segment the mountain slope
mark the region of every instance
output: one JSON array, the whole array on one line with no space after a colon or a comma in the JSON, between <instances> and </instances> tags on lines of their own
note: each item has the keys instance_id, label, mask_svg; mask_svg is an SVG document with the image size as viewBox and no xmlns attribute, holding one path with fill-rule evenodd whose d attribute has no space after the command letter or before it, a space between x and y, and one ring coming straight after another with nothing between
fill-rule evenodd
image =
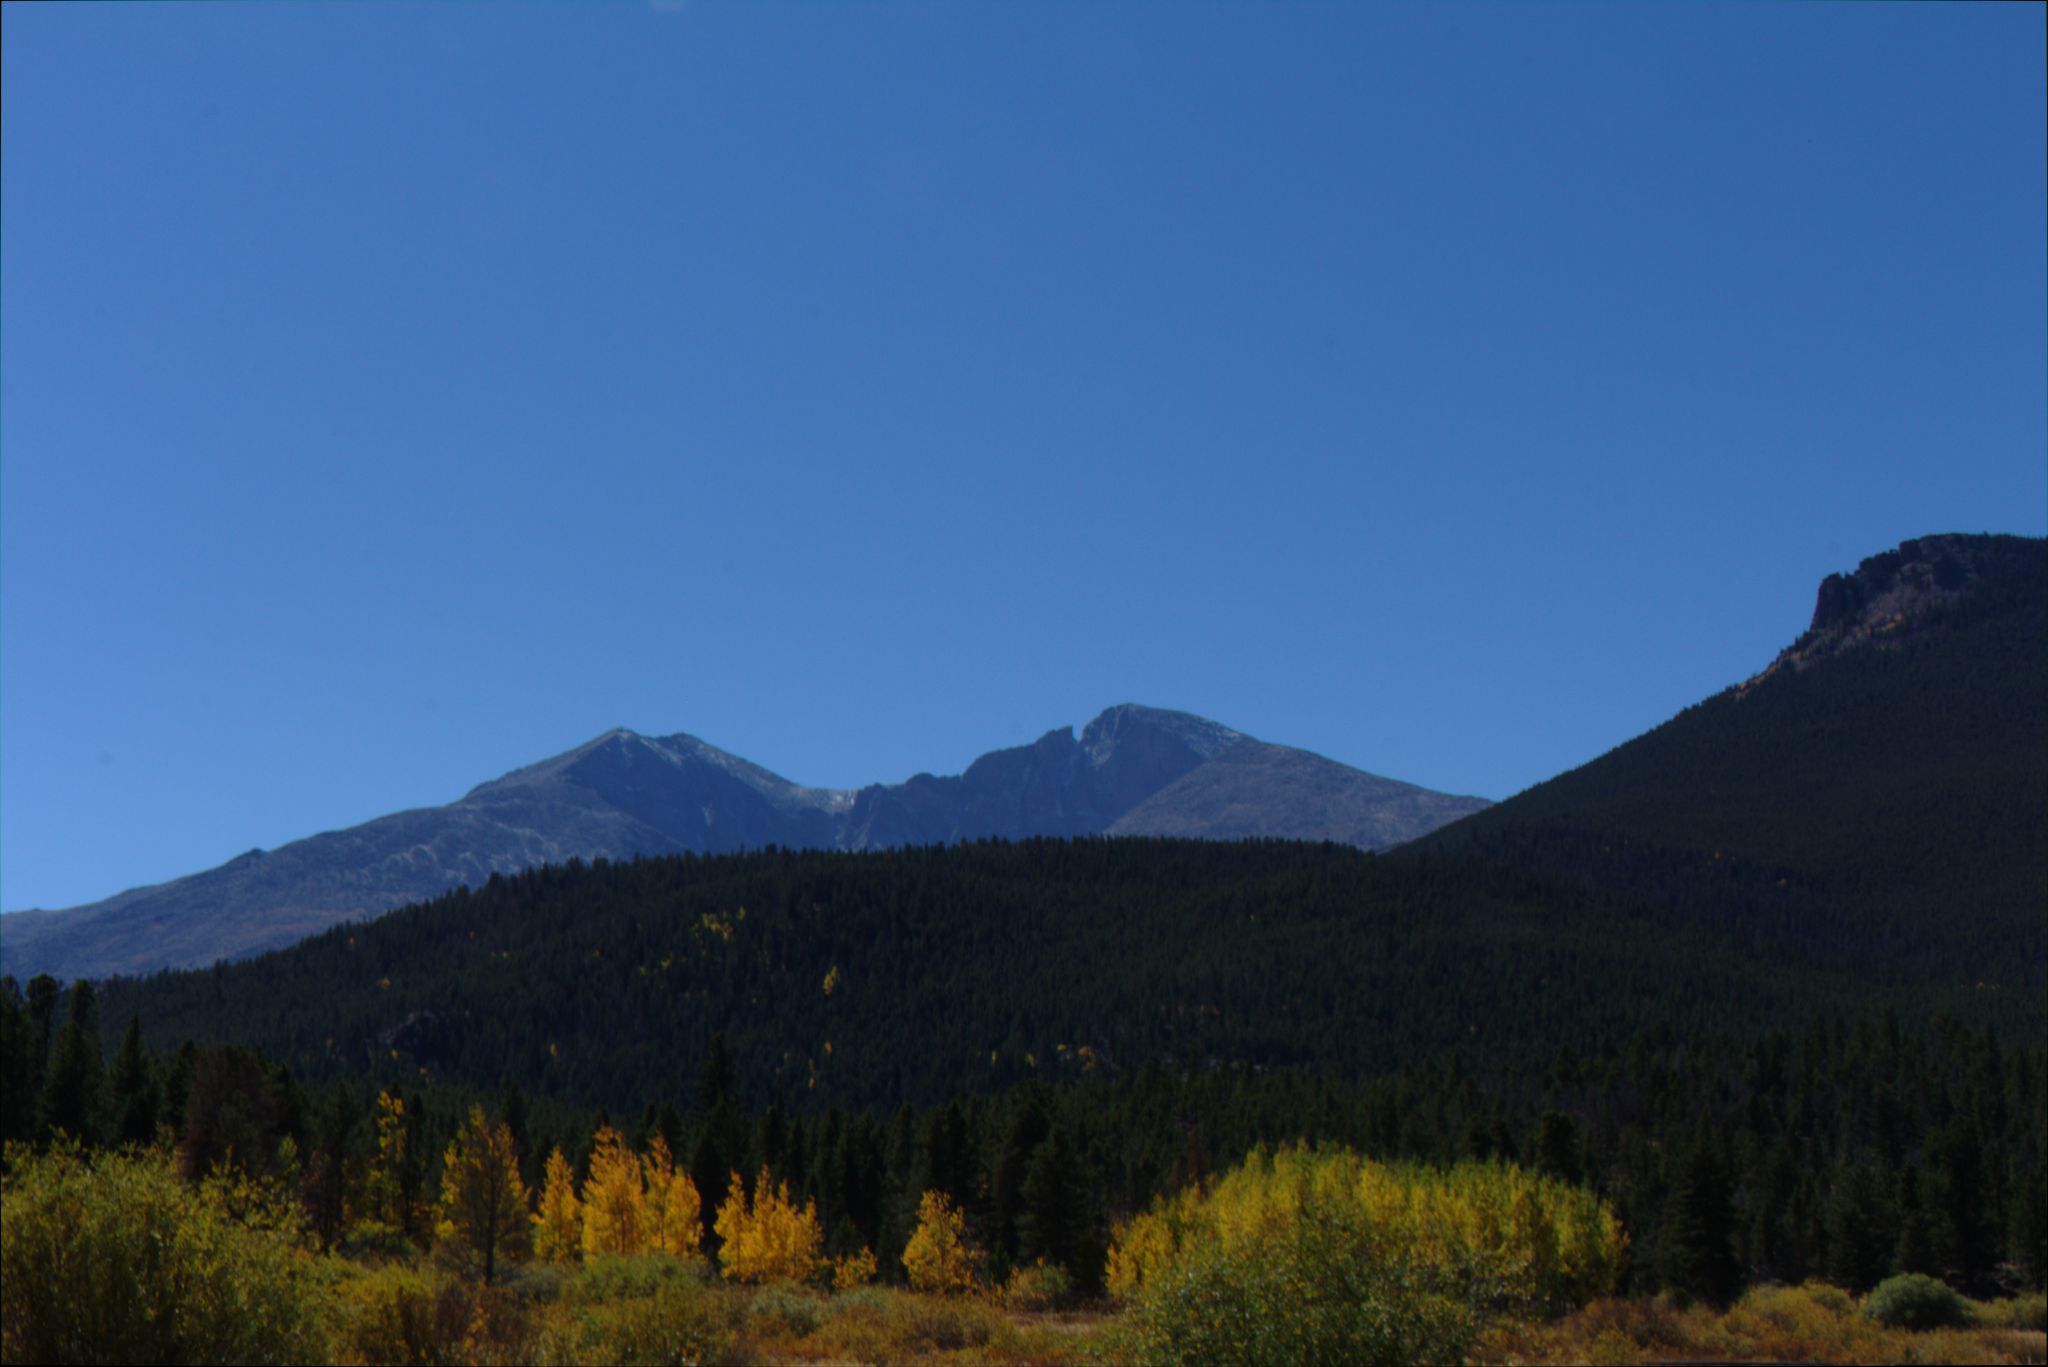
<instances>
[{"instance_id":1,"label":"mountain slope","mask_svg":"<svg viewBox=\"0 0 2048 1367\"><path fill-rule=\"evenodd\" d=\"M680 853L711 854L766 847L862 850L978 839L1118 833L1233 837L1252 834L1339 840L1375 849L1400 842L1485 805L1382 779L1312 755L1259 742L1227 727L1187 714L1124 704L1101 713L1077 737L1062 727L1029 746L986 753L958 776L930 776L852 791L806 788L688 735L648 738L622 729L477 787L454 804L399 813L238 858L213 870L63 912L18 912L0 920L0 972L95 977L211 964L289 945L316 931L542 863Z\"/></svg>"},{"instance_id":2,"label":"mountain slope","mask_svg":"<svg viewBox=\"0 0 2048 1367\"><path fill-rule=\"evenodd\" d=\"M2042 908L2048 904L2048 542L2015 537L1935 536L1910 541L1822 584L1812 625L1761 674L1689 709L1644 736L1417 843L1416 856L1452 855L1559 874L1709 921L1778 925L1784 934L1890 965L1891 972L1971 972L1974 963L2048 960Z\"/></svg>"},{"instance_id":3,"label":"mountain slope","mask_svg":"<svg viewBox=\"0 0 2048 1367\"><path fill-rule=\"evenodd\" d=\"M258 1043L309 1075L360 1072L525 1088L616 1108L641 1105L722 1032L755 1104L793 1096L804 1106L894 1104L1065 1071L1308 1066L1373 1077L1430 1057L1533 1077L1571 1050L1659 1037L1709 1049L1731 1035L1897 1010L1907 1020L1996 1025L2038 1040L2048 1008L2048 716L2048 565L2041 542L1929 539L1868 563L1861 584L1892 626L1820 614L1845 643L1726 691L1599 760L1387 855L1299 842L1039 840L865 853L780 851L531 870L222 970L108 984L102 1006L109 1031L135 1011L158 1048L188 1037ZM926 776L893 795L855 794L850 812L990 824L1130 802L1121 825L1156 817L1223 828L1241 819L1219 775L1278 768L1315 795L1322 762L1188 719L1114 710L1075 738L1057 732L944 780ZM1948 554L1973 566L1960 582L1934 568Z\"/></svg>"}]
</instances>

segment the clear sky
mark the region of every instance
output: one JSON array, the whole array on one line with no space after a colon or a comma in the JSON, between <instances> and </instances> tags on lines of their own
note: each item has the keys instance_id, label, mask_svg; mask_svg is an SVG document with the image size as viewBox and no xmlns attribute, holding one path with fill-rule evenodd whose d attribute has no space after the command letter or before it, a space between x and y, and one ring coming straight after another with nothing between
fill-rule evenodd
<instances>
[{"instance_id":1,"label":"clear sky","mask_svg":"<svg viewBox=\"0 0 2048 1367\"><path fill-rule=\"evenodd\" d=\"M67 906L408 806L432 804L615 726L694 734L802 782L840 787L942 771L1127 700L1185 709L1388 776L1496 799L1586 760L1758 669L1805 626L1821 576L1926 531L2048 531L2042 5L462 5L6 5L0 116L0 906Z\"/></svg>"}]
</instances>

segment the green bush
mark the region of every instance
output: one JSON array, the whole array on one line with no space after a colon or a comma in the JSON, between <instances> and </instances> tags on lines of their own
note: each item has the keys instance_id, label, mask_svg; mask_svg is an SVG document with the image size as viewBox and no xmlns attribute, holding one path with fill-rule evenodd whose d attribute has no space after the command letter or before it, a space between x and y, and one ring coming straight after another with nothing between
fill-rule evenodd
<instances>
[{"instance_id":1,"label":"green bush","mask_svg":"<svg viewBox=\"0 0 2048 1367\"><path fill-rule=\"evenodd\" d=\"M1045 1311L1063 1308L1072 1303L1075 1297L1074 1281L1066 1269L1058 1265L1039 1261L1028 1266L1015 1269L1001 1289L1001 1299L1006 1308L1015 1311Z\"/></svg>"},{"instance_id":2,"label":"green bush","mask_svg":"<svg viewBox=\"0 0 2048 1367\"><path fill-rule=\"evenodd\" d=\"M1798 1287L1811 1301L1836 1315L1847 1316L1855 1310L1854 1297L1847 1291L1826 1282L1810 1279Z\"/></svg>"},{"instance_id":3,"label":"green bush","mask_svg":"<svg viewBox=\"0 0 2048 1367\"><path fill-rule=\"evenodd\" d=\"M1919 1330L1966 1327L1973 1320L1967 1303L1956 1291L1934 1278L1918 1273L1895 1276L1877 1285L1864 1300L1862 1314L1888 1328Z\"/></svg>"},{"instance_id":4,"label":"green bush","mask_svg":"<svg viewBox=\"0 0 2048 1367\"><path fill-rule=\"evenodd\" d=\"M341 1284L334 1347L341 1360L371 1364L405 1364L409 1367L433 1367L465 1361L467 1339L476 1307L473 1296L462 1283L438 1269L423 1270L394 1264L367 1271Z\"/></svg>"},{"instance_id":5,"label":"green bush","mask_svg":"<svg viewBox=\"0 0 2048 1367\"><path fill-rule=\"evenodd\" d=\"M784 1284L764 1286L754 1292L746 1310L746 1317L750 1330L764 1334L782 1333L798 1339L813 1333L827 1319L827 1305L822 1297L809 1291Z\"/></svg>"},{"instance_id":6,"label":"green bush","mask_svg":"<svg viewBox=\"0 0 2048 1367\"><path fill-rule=\"evenodd\" d=\"M580 1345L583 1359L632 1367L648 1363L720 1363L730 1358L735 1336L727 1303L721 1292L682 1270L682 1275L661 1278L649 1292L590 1303L580 1317Z\"/></svg>"},{"instance_id":7,"label":"green bush","mask_svg":"<svg viewBox=\"0 0 2048 1367\"><path fill-rule=\"evenodd\" d=\"M1134 1357L1150 1363L1258 1364L1296 1362L1379 1364L1460 1361L1469 1355L1483 1326L1471 1288L1459 1287L1392 1247L1355 1211L1334 1205L1303 1210L1289 1229L1260 1244L1199 1243L1183 1252L1136 1295L1127 1323Z\"/></svg>"},{"instance_id":8,"label":"green bush","mask_svg":"<svg viewBox=\"0 0 2048 1367\"><path fill-rule=\"evenodd\" d=\"M328 1356L316 1315L316 1260L283 1229L249 1227L232 1217L220 1186L197 1187L180 1179L169 1156L155 1150L87 1155L65 1142L40 1155L10 1145L0 1202L0 1358L8 1362L75 1363L299 1362Z\"/></svg>"},{"instance_id":9,"label":"green bush","mask_svg":"<svg viewBox=\"0 0 2048 1367\"><path fill-rule=\"evenodd\" d=\"M667 1255L656 1254L633 1257L605 1256L592 1257L583 1264L575 1282L575 1296L581 1302L592 1303L653 1294L661 1288L680 1281L694 1282L701 1285L713 1280L708 1263L700 1258L681 1259Z\"/></svg>"}]
</instances>

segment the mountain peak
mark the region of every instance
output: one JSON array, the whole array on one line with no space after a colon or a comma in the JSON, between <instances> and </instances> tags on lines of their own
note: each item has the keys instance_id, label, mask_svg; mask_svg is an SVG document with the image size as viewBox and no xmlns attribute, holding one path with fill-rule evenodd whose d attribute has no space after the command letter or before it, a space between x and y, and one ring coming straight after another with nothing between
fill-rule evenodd
<instances>
[{"instance_id":1,"label":"mountain peak","mask_svg":"<svg viewBox=\"0 0 2048 1367\"><path fill-rule=\"evenodd\" d=\"M1870 645L1879 646L1987 591L2008 588L2029 575L2040 577L2042 541L2009 535L1947 533L1907 539L1895 548L1864 559L1853 573L1831 573L1820 582L1810 626L1752 684L1786 667L1797 671L1843 652Z\"/></svg>"},{"instance_id":2,"label":"mountain peak","mask_svg":"<svg viewBox=\"0 0 2048 1367\"><path fill-rule=\"evenodd\" d=\"M1194 714L1151 707L1133 702L1109 707L1084 726L1079 742L1092 761L1100 765L1117 746L1142 733L1167 737L1180 742L1202 760L1209 760L1247 737L1236 730Z\"/></svg>"}]
</instances>

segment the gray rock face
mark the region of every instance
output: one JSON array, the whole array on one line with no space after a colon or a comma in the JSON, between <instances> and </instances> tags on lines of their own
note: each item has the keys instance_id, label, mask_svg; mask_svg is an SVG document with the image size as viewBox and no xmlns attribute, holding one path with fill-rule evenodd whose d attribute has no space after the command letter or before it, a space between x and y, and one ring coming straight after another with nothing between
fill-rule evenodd
<instances>
[{"instance_id":1,"label":"gray rock face","mask_svg":"<svg viewBox=\"0 0 2048 1367\"><path fill-rule=\"evenodd\" d=\"M1819 585L1814 613L1809 628L1746 688L1783 669L1798 671L1847 651L1889 645L1921 623L1953 608L1979 593L1985 584L2024 584L2032 577L2038 590L2039 542L2013 536L1949 533L1909 539L1893 549L1864 559L1852 574L1828 574Z\"/></svg>"},{"instance_id":2,"label":"gray rock face","mask_svg":"<svg viewBox=\"0 0 2048 1367\"><path fill-rule=\"evenodd\" d=\"M620 730L482 785L447 806L408 811L243 856L212 870L66 911L29 911L0 917L0 970L24 978L41 971L68 978L201 966L283 947L318 931L541 863L780 846L853 850L998 837L1121 835L1305 838L1382 848L1414 838L1489 804L1377 777L1303 751L1268 744L1190 714L1124 704L1107 710L1081 730L1054 729L1032 745L986 753L957 776L918 775L902 783L848 791L804 787L687 735L652 738Z\"/></svg>"}]
</instances>

